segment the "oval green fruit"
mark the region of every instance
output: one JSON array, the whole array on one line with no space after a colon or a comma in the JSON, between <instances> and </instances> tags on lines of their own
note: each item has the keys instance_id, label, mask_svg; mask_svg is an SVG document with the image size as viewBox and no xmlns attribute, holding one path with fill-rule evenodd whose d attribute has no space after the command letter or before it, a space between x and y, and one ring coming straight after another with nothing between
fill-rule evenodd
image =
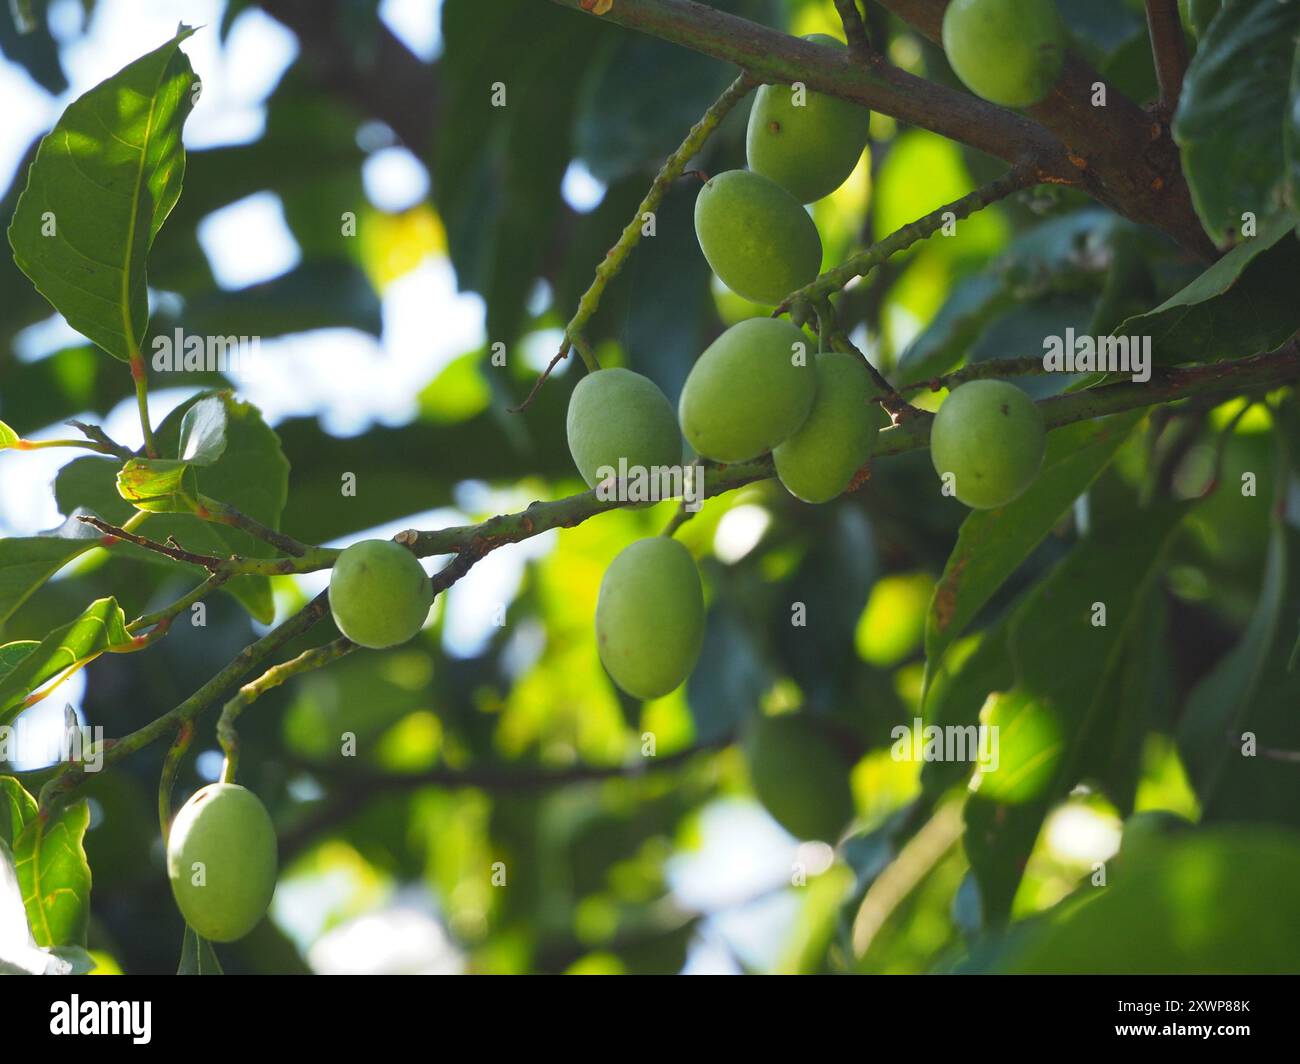
<instances>
[{"instance_id":1,"label":"oval green fruit","mask_svg":"<svg viewBox=\"0 0 1300 1064\"><path fill-rule=\"evenodd\" d=\"M722 173L706 181L697 198L694 213L697 237L708 264L728 288L747 299L760 304L774 305L816 278L822 261L822 246L816 226L801 204L786 190L766 177L749 171L738 170Z\"/></svg>"},{"instance_id":2,"label":"oval green fruit","mask_svg":"<svg viewBox=\"0 0 1300 1064\"><path fill-rule=\"evenodd\" d=\"M615 683L632 697L651 700L669 693L684 681L694 666L703 643L704 611L702 587L693 557L679 541L661 536L634 542L616 556L604 574L598 596L595 621L599 657Z\"/></svg>"},{"instance_id":3,"label":"oval green fruit","mask_svg":"<svg viewBox=\"0 0 1300 1064\"><path fill-rule=\"evenodd\" d=\"M952 474L955 497L974 509L991 509L1005 505L1020 496L1034 480L1042 463L1045 445L1045 426L1040 410L1022 390L1004 381L980 380L962 384L949 395L936 414L931 430L930 444L933 467L943 477Z\"/></svg>"},{"instance_id":4,"label":"oval green fruit","mask_svg":"<svg viewBox=\"0 0 1300 1064\"><path fill-rule=\"evenodd\" d=\"M746 146L749 169L778 183L801 203L810 203L833 192L849 177L867 145L871 111L847 101L807 90L798 99L790 85L770 84L759 87L747 126ZM820 44L843 48L843 43L825 34L813 34L804 39Z\"/></svg>"},{"instance_id":5,"label":"oval green fruit","mask_svg":"<svg viewBox=\"0 0 1300 1064\"><path fill-rule=\"evenodd\" d=\"M798 839L835 842L854 814L854 803L848 777L851 766L829 739L813 722L797 713L772 717L758 717L749 727L743 744L753 788L759 800L777 822Z\"/></svg>"},{"instance_id":6,"label":"oval green fruit","mask_svg":"<svg viewBox=\"0 0 1300 1064\"><path fill-rule=\"evenodd\" d=\"M264 917L274 892L277 872L276 834L263 803L251 792L236 784L218 783L203 787L177 812L168 837L167 866L174 898L187 923L202 937L217 942L231 942L248 934Z\"/></svg>"},{"instance_id":7,"label":"oval green fruit","mask_svg":"<svg viewBox=\"0 0 1300 1064\"><path fill-rule=\"evenodd\" d=\"M809 338L795 326L781 319L757 318L745 320L725 331L704 351L686 379L679 403L679 419L683 435L700 456L724 462L747 461L779 445L803 425L812 407L816 391L816 377Z\"/></svg>"},{"instance_id":8,"label":"oval green fruit","mask_svg":"<svg viewBox=\"0 0 1300 1064\"><path fill-rule=\"evenodd\" d=\"M432 602L432 585L416 557L405 547L390 540L367 540L351 545L340 554L331 573L329 599L334 620L342 635L363 647L381 650L410 640L422 628Z\"/></svg>"},{"instance_id":9,"label":"oval green fruit","mask_svg":"<svg viewBox=\"0 0 1300 1064\"><path fill-rule=\"evenodd\" d=\"M954 72L971 91L986 100L1006 106L1027 107L1044 98L1060 76L1064 60L1066 32L1053 0L952 0L945 12L942 29L943 46Z\"/></svg>"},{"instance_id":10,"label":"oval green fruit","mask_svg":"<svg viewBox=\"0 0 1300 1064\"><path fill-rule=\"evenodd\" d=\"M889 417L874 399L879 392L859 357L841 352L823 352L815 360L816 394L810 413L802 426L772 451L778 477L792 495L808 503L823 503L843 493L857 472L870 458L879 430L889 423Z\"/></svg>"},{"instance_id":11,"label":"oval green fruit","mask_svg":"<svg viewBox=\"0 0 1300 1064\"><path fill-rule=\"evenodd\" d=\"M594 488L603 478L597 474L604 466L618 474L621 460L628 469L635 467L646 469L681 465L682 443L672 405L660 389L647 377L622 368L608 368L589 373L575 387L568 406L566 428L569 447L577 467L588 485Z\"/></svg>"}]
</instances>

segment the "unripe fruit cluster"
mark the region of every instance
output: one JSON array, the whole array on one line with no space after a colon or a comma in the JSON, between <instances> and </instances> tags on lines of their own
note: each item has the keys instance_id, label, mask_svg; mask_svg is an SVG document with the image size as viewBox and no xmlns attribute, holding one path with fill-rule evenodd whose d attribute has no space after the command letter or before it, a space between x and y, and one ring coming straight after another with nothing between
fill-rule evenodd
<instances>
[{"instance_id":1,"label":"unripe fruit cluster","mask_svg":"<svg viewBox=\"0 0 1300 1064\"><path fill-rule=\"evenodd\" d=\"M684 384L676 420L666 397L648 378L624 369L599 369L582 378L571 398L566 425L570 450L582 478L592 487L623 470L638 476L682 463L681 432L700 456L724 462L747 461L771 450L779 477L796 498L822 503L842 493L868 460L879 428L887 420L875 401L875 386L858 358L834 352L810 356L808 336L785 320L748 319L726 331L702 354ZM633 543L614 560L603 578L595 616L600 658L618 687L634 697L648 699L665 695L682 683L695 664L703 638L704 606L699 576L688 550L673 539L663 537Z\"/></svg>"},{"instance_id":2,"label":"unripe fruit cluster","mask_svg":"<svg viewBox=\"0 0 1300 1064\"><path fill-rule=\"evenodd\" d=\"M759 88L748 121L746 148L749 169L725 172L707 180L696 201L695 224L700 246L711 268L728 288L749 301L768 305L776 304L817 277L822 257L822 244L816 227L803 205L829 195L849 177L867 144L870 111L850 103L799 87L774 84ZM817 44L841 48L843 43L820 33L806 39Z\"/></svg>"}]
</instances>

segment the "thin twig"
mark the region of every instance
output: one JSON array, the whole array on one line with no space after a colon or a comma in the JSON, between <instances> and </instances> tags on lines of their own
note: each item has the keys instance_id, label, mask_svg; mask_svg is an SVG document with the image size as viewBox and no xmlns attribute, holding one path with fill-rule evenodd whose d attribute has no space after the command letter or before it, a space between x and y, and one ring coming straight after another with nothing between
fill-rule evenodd
<instances>
[{"instance_id":1,"label":"thin twig","mask_svg":"<svg viewBox=\"0 0 1300 1064\"><path fill-rule=\"evenodd\" d=\"M787 312L801 303L816 305L819 300L838 291L858 277L864 277L886 260L932 234L951 221L960 220L993 203L1039 182L1034 167L1018 165L999 178L944 206L906 225L875 244L821 275L814 281L790 294L773 312L774 317Z\"/></svg>"},{"instance_id":2,"label":"thin twig","mask_svg":"<svg viewBox=\"0 0 1300 1064\"><path fill-rule=\"evenodd\" d=\"M581 298L575 313L565 328L559 350L526 400L515 411L525 409L556 365L567 356L571 346L577 349L590 372L599 368L589 348L582 341L583 330L596 311L607 285L617 275L631 252L641 240L647 215L653 215L675 181L681 176L687 164L700 150L722 120L759 82L747 73L742 73L708 109L662 166L634 215L596 269L593 281Z\"/></svg>"},{"instance_id":3,"label":"thin twig","mask_svg":"<svg viewBox=\"0 0 1300 1064\"><path fill-rule=\"evenodd\" d=\"M158 810L162 840L166 843L169 833L171 818L171 798L180 766L193 740L197 729L192 719L181 722L177 730L175 737L165 756L161 772L158 796Z\"/></svg>"},{"instance_id":4,"label":"thin twig","mask_svg":"<svg viewBox=\"0 0 1300 1064\"><path fill-rule=\"evenodd\" d=\"M1037 356L985 360L971 364L951 373L902 385L899 390L904 393L924 389L938 391L946 388L950 390L967 381L1043 374L1047 372L1044 368L1042 358Z\"/></svg>"},{"instance_id":5,"label":"thin twig","mask_svg":"<svg viewBox=\"0 0 1300 1064\"><path fill-rule=\"evenodd\" d=\"M311 550L309 546L287 535L265 525L228 504L201 495L199 499L200 507L194 514L200 518L238 529L294 557L303 557Z\"/></svg>"},{"instance_id":6,"label":"thin twig","mask_svg":"<svg viewBox=\"0 0 1300 1064\"><path fill-rule=\"evenodd\" d=\"M184 596L162 609L140 616L127 625L127 631L133 633L143 629L154 628L168 624L177 616L231 579L231 574L223 571L219 571L210 575L206 580Z\"/></svg>"},{"instance_id":7,"label":"thin twig","mask_svg":"<svg viewBox=\"0 0 1300 1064\"><path fill-rule=\"evenodd\" d=\"M823 298L817 305L817 320L819 324L819 333L834 351L855 355L865 367L880 394L877 399L881 407L890 414L895 425L900 424L909 418L918 416L921 412L908 403L899 392L883 375L862 350L855 345L839 324L838 316L828 296Z\"/></svg>"},{"instance_id":8,"label":"thin twig","mask_svg":"<svg viewBox=\"0 0 1300 1064\"><path fill-rule=\"evenodd\" d=\"M113 455L127 461L131 460L137 457L130 449L116 442L99 426L75 420L68 420L67 424L75 428L91 441L98 444L104 453Z\"/></svg>"},{"instance_id":9,"label":"thin twig","mask_svg":"<svg viewBox=\"0 0 1300 1064\"><path fill-rule=\"evenodd\" d=\"M161 554L176 561L213 571L219 570L224 560L213 556L195 553L180 547L172 537L165 543L160 543L105 521L93 515L83 514L77 516L77 520L91 526L113 540L124 541L155 553Z\"/></svg>"},{"instance_id":10,"label":"thin twig","mask_svg":"<svg viewBox=\"0 0 1300 1064\"><path fill-rule=\"evenodd\" d=\"M238 769L239 743L235 723L244 709L267 692L283 684L293 677L328 665L355 650L357 646L343 636L325 645L306 651L294 658L267 669L256 679L241 687L236 696L227 701L224 706L217 725L218 740L225 755L221 781L228 783L234 781Z\"/></svg>"},{"instance_id":11,"label":"thin twig","mask_svg":"<svg viewBox=\"0 0 1300 1064\"><path fill-rule=\"evenodd\" d=\"M120 541L127 542L146 550L161 554L181 563L194 565L214 573L220 572L229 577L244 575L276 576L302 574L331 568L340 553L339 549L322 547L310 547L299 557L277 559L255 559L235 555L225 558L199 554L182 548L171 536L166 543L160 543L132 532L124 526L116 526L93 515L77 515L78 520L95 528L104 534L100 546L111 547ZM134 517L148 516L143 511Z\"/></svg>"},{"instance_id":12,"label":"thin twig","mask_svg":"<svg viewBox=\"0 0 1300 1064\"><path fill-rule=\"evenodd\" d=\"M869 63L878 61L879 57L872 48L868 38L863 20L855 0L834 0L836 8L840 16L846 36L850 52L859 62Z\"/></svg>"},{"instance_id":13,"label":"thin twig","mask_svg":"<svg viewBox=\"0 0 1300 1064\"><path fill-rule=\"evenodd\" d=\"M342 785L329 800L322 803L280 836L281 855L293 855L322 830L357 811L361 803L369 796L429 787L452 789L476 788L495 793L527 794L579 783L639 777L648 772L667 770L681 765L702 754L726 748L735 738L726 735L675 752L616 765L577 764L566 768L549 768L515 763L450 768L443 766L412 773L381 772L358 766L343 767L314 761L296 761L295 767L320 776L333 784Z\"/></svg>"}]
</instances>

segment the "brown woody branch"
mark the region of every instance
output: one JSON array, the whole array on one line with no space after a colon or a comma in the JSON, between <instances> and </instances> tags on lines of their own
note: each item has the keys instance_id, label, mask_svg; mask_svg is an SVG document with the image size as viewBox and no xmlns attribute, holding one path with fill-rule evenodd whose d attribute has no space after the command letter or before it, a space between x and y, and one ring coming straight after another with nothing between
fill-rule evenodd
<instances>
[{"instance_id":1,"label":"brown woody branch","mask_svg":"<svg viewBox=\"0 0 1300 1064\"><path fill-rule=\"evenodd\" d=\"M1078 55L1069 53L1061 78L1043 101L1026 109L1026 113L1057 136L1075 168L1077 180L1094 198L1135 221L1161 229L1198 257L1211 262L1217 253L1194 212L1182 173L1178 152L1167 129L1119 91ZM935 43L941 43L942 19L949 0L880 0L884 5ZM1105 106L1093 106L1098 85L1104 86Z\"/></svg>"},{"instance_id":2,"label":"brown woody branch","mask_svg":"<svg viewBox=\"0 0 1300 1064\"><path fill-rule=\"evenodd\" d=\"M1163 117L1168 119L1177 108L1188 61L1187 49L1177 0L1146 0L1146 16L1151 42L1153 59L1160 91L1160 106Z\"/></svg>"}]
</instances>

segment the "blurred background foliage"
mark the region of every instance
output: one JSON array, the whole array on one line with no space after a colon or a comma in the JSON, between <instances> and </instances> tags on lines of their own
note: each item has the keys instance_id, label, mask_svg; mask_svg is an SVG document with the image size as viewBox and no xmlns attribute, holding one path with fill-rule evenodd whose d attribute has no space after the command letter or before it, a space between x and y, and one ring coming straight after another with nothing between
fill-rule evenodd
<instances>
[{"instance_id":1,"label":"blurred background foliage","mask_svg":"<svg viewBox=\"0 0 1300 1064\"><path fill-rule=\"evenodd\" d=\"M1002 758L1038 768L969 797L969 767L894 760L890 730L920 715L926 609L966 511L937 492L925 452L878 461L866 486L829 506L805 507L768 482L714 500L679 535L700 561L710 610L703 661L683 690L643 706L617 694L598 664L591 618L603 567L631 539L661 530L673 506L614 513L497 553L439 602L422 637L398 650L356 655L271 693L241 719L243 781L266 800L281 830L283 873L271 918L248 939L218 950L227 971L742 972L1298 967L1297 765L1228 757L1224 712L1280 750L1300 748L1296 676L1286 666L1300 613L1289 415L1239 402L1143 420L1085 496L983 608L938 681L926 717L940 721L995 714L1008 731ZM156 418L195 390L230 383L266 414L291 468L283 530L315 544L476 519L580 490L564 441L564 408L579 371L563 366L524 415L509 414L559 344L559 331L660 164L735 72L702 56L531 0L292 3L37 0L41 31L22 38L0 17L4 110L33 113L30 143L2 145L0 219L6 226L36 145L65 101L169 36L177 21L206 25L187 47L206 88L190 126L186 186L150 260L154 331L261 335L257 379L177 373L154 381ZM841 315L872 359L898 381L919 381L981 359L1039 353L1043 335L1102 331L1161 302L1200 272L1172 245L1070 192L1045 188L994 207L897 257L842 297ZM726 324L764 312L719 288L697 248L691 223L695 178L675 186L588 330L603 365L626 365L653 378L674 401L693 359ZM182 927L168 896L153 808L162 750L150 749L94 781L87 849L95 876L90 944L104 971L175 971ZM131 443L128 373L65 330L7 256L0 256L0 418L35 438L70 417L103 421ZM996 176L999 164L933 134L875 114L869 151L844 187L813 207L829 263ZM735 736L754 713L817 714L851 756L857 822L838 850L789 838L754 801ZM106 655L31 715L60 715L65 701L114 736L174 707L266 627L224 594L201 629L182 624L146 655ZM2 618L4 641L34 638L112 594L134 616L186 591L188 577L140 559L89 555ZM1061 0L1077 48L1141 102L1156 94L1138 0ZM62 515L91 496L77 468L0 455L3 532L28 538L60 517L44 499L54 476ZM995 699L1018 652L1045 683L1086 688L1092 727L1036 716L1034 692ZM715 6L798 33L841 32L831 0L718 0ZM868 3L872 34L901 68L956 86L941 51ZM1062 593L1115 601L1101 660L1052 620ZM695 165L709 174L744 165L745 106L730 116ZM213 778L219 762L209 716L176 797ZM284 578L269 590L281 619L324 585ZM1125 817L1159 809L1199 824L1177 833L1165 821L1120 837ZM1278 915L1262 940L1250 912L1264 903ZM507 108L489 106L490 82L507 84ZM338 735L351 732L359 756L340 757ZM653 734L658 759L640 767L645 734ZM1031 384L1037 396L1069 385L1056 378ZM357 497L340 494L343 472L357 475ZM333 637L326 623L292 652ZM345 211L356 215L356 238L339 234ZM1100 867L1115 886L1092 889Z\"/></svg>"}]
</instances>

